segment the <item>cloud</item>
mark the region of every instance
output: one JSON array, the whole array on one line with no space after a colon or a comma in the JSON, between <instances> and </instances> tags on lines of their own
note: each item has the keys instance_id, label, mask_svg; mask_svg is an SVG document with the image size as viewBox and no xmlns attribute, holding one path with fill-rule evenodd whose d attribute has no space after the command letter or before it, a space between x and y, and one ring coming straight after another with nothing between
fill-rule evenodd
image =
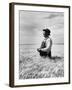
<instances>
[{"instance_id":1,"label":"cloud","mask_svg":"<svg viewBox=\"0 0 72 90\"><path fill-rule=\"evenodd\" d=\"M64 37L64 32L63 34L64 28L64 14L63 13L55 12L40 12L26 11L21 11L20 14L20 43L35 43L35 42L39 43L43 37L42 34L42 29L45 28L50 28L51 30L51 35L54 40L53 41L57 43L59 42L62 43L64 38L63 35Z\"/></svg>"},{"instance_id":2,"label":"cloud","mask_svg":"<svg viewBox=\"0 0 72 90\"><path fill-rule=\"evenodd\" d=\"M45 17L43 18L46 19L52 19L58 17L62 17L63 15L63 13L47 13L49 14Z\"/></svg>"},{"instance_id":3,"label":"cloud","mask_svg":"<svg viewBox=\"0 0 72 90\"><path fill-rule=\"evenodd\" d=\"M43 18L45 19L51 19L57 17L59 15L54 15L52 14L46 17Z\"/></svg>"}]
</instances>

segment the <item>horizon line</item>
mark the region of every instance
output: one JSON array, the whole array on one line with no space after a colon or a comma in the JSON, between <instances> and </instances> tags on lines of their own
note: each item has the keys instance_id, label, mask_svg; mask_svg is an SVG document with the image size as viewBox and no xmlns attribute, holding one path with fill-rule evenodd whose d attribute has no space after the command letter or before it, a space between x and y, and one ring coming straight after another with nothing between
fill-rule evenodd
<instances>
[{"instance_id":1,"label":"horizon line","mask_svg":"<svg viewBox=\"0 0 72 90\"><path fill-rule=\"evenodd\" d=\"M21 45L37 45L39 43L35 43L29 44L30 43L26 44L18 44ZM64 43L53 43L54 45L59 44L57 45L61 44L59 45L64 45Z\"/></svg>"}]
</instances>

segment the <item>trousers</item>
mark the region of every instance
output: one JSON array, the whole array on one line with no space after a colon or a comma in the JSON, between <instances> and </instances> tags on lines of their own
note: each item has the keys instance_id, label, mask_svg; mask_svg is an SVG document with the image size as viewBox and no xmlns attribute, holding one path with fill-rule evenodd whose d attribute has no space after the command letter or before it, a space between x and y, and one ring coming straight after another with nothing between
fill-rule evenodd
<instances>
[{"instance_id":1,"label":"trousers","mask_svg":"<svg viewBox=\"0 0 72 90\"><path fill-rule=\"evenodd\" d=\"M49 51L49 53L41 51L40 52L40 56L43 56L51 58L51 51Z\"/></svg>"}]
</instances>

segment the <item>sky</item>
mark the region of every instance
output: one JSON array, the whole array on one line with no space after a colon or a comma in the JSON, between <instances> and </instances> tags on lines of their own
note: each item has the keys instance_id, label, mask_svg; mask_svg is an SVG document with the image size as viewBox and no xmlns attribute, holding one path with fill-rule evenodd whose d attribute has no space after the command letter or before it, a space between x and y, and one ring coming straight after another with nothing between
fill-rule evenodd
<instances>
[{"instance_id":1,"label":"sky","mask_svg":"<svg viewBox=\"0 0 72 90\"><path fill-rule=\"evenodd\" d=\"M20 30L19 29L20 33L20 44L40 44L42 42L43 38L43 29L48 28L51 30L51 35L50 36L52 39L53 43L61 43L59 44L64 43L64 13L62 12L52 12L38 11L19 11L19 20L20 20L19 24Z\"/></svg>"}]
</instances>

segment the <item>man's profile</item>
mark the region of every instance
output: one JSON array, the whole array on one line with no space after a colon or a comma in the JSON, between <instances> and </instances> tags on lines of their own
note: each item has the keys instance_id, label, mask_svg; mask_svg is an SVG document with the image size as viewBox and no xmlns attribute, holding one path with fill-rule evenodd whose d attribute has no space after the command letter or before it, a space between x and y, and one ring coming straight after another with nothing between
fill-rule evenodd
<instances>
[{"instance_id":1,"label":"man's profile","mask_svg":"<svg viewBox=\"0 0 72 90\"><path fill-rule=\"evenodd\" d=\"M52 41L50 37L50 35L51 31L47 28L48 29L43 29L43 33L44 39L41 44L40 48L37 49L38 53L39 51L40 56L48 57L51 58L51 53Z\"/></svg>"}]
</instances>

